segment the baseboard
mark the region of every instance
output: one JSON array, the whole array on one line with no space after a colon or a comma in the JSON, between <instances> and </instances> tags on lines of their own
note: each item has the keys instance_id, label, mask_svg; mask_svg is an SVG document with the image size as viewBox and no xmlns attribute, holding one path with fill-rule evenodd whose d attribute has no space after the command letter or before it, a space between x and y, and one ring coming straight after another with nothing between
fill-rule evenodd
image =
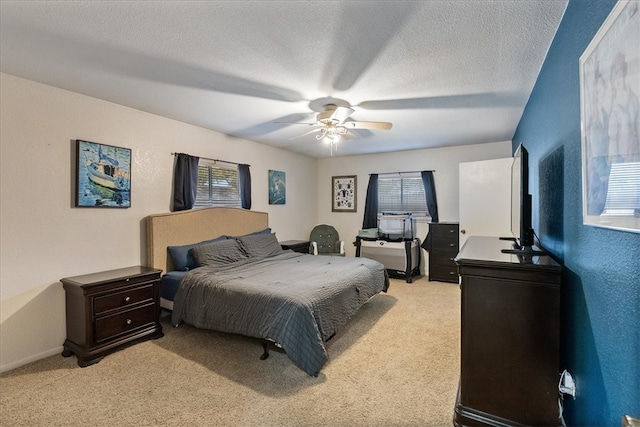
<instances>
[{"instance_id":1,"label":"baseboard","mask_svg":"<svg viewBox=\"0 0 640 427\"><path fill-rule=\"evenodd\" d=\"M63 346L60 346L41 353L27 357L18 361L3 365L0 365L0 373L6 372L36 361L48 357L52 356L56 354L61 354L63 350Z\"/></svg>"}]
</instances>

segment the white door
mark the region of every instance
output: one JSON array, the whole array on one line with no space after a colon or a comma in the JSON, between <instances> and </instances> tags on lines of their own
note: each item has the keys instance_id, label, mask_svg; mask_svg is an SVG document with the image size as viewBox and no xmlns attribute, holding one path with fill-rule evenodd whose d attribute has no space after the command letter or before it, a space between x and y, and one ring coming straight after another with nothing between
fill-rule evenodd
<instances>
[{"instance_id":1,"label":"white door","mask_svg":"<svg viewBox=\"0 0 640 427\"><path fill-rule=\"evenodd\" d=\"M483 161L459 163L459 207L460 233L460 248L469 236L485 236L508 237L512 235L510 231L511 191L511 170L512 158L506 158Z\"/></svg>"}]
</instances>

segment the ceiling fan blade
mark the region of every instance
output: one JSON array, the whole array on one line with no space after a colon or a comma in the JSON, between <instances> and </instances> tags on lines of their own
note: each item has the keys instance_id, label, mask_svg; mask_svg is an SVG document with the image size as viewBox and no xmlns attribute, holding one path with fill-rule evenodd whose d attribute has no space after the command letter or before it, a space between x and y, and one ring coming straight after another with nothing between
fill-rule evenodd
<instances>
[{"instance_id":1,"label":"ceiling fan blade","mask_svg":"<svg viewBox=\"0 0 640 427\"><path fill-rule=\"evenodd\" d=\"M322 128L316 128L318 129L313 129L302 134L295 136L291 138L288 139L291 140L299 138L313 133L318 132L322 130Z\"/></svg>"},{"instance_id":2,"label":"ceiling fan blade","mask_svg":"<svg viewBox=\"0 0 640 427\"><path fill-rule=\"evenodd\" d=\"M312 126L322 126L322 124L318 124L317 122L310 123L304 122L274 122L272 123L285 124L296 124Z\"/></svg>"},{"instance_id":3,"label":"ceiling fan blade","mask_svg":"<svg viewBox=\"0 0 640 427\"><path fill-rule=\"evenodd\" d=\"M346 140L356 139L357 137L358 136L354 133L348 130L343 134L341 136Z\"/></svg>"},{"instance_id":4,"label":"ceiling fan blade","mask_svg":"<svg viewBox=\"0 0 640 427\"><path fill-rule=\"evenodd\" d=\"M352 109L347 107L337 106L333 112L332 113L330 117L331 120L335 120L341 123L345 121L355 110Z\"/></svg>"},{"instance_id":5,"label":"ceiling fan blade","mask_svg":"<svg viewBox=\"0 0 640 427\"><path fill-rule=\"evenodd\" d=\"M388 122L380 122L358 121L349 121L351 122L346 122L341 125L346 126L344 127L351 129L371 129L384 130L388 130L392 128L392 123Z\"/></svg>"},{"instance_id":6,"label":"ceiling fan blade","mask_svg":"<svg viewBox=\"0 0 640 427\"><path fill-rule=\"evenodd\" d=\"M477 93L454 95L437 96L420 98L396 99L369 101L360 102L357 107L369 110L387 110L410 109L438 109L461 108L492 108L497 106L507 108L517 106L522 102L521 97L518 93L512 92L498 92L494 93Z\"/></svg>"}]
</instances>

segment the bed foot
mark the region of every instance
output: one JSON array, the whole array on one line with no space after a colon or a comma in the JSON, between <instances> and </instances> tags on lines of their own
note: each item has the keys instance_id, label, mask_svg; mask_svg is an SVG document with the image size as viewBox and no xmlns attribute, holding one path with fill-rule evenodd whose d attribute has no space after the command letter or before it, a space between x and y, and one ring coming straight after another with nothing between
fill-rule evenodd
<instances>
[{"instance_id":1,"label":"bed foot","mask_svg":"<svg viewBox=\"0 0 640 427\"><path fill-rule=\"evenodd\" d=\"M260 357L260 360L264 360L268 358L269 357L269 353L267 343L262 341L263 353Z\"/></svg>"}]
</instances>

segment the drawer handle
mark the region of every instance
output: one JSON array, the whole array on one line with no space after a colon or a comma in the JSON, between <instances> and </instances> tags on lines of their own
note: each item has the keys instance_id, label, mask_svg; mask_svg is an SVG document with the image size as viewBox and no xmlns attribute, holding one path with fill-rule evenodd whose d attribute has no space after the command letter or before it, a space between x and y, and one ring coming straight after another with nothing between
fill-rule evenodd
<instances>
[{"instance_id":1,"label":"drawer handle","mask_svg":"<svg viewBox=\"0 0 640 427\"><path fill-rule=\"evenodd\" d=\"M124 299L124 302L128 303L128 301L129 303L131 299L130 296L126 296Z\"/></svg>"},{"instance_id":2,"label":"drawer handle","mask_svg":"<svg viewBox=\"0 0 640 427\"><path fill-rule=\"evenodd\" d=\"M454 243L450 243L449 245L450 247L454 247L456 245Z\"/></svg>"},{"instance_id":3,"label":"drawer handle","mask_svg":"<svg viewBox=\"0 0 640 427\"><path fill-rule=\"evenodd\" d=\"M127 319L126 322L127 325L131 325L132 321L131 319Z\"/></svg>"}]
</instances>

